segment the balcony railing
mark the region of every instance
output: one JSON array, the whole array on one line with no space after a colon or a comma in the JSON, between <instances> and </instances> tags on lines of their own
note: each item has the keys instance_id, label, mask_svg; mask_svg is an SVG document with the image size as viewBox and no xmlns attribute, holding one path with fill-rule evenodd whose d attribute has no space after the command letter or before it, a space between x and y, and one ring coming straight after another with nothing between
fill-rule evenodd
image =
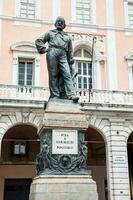
<instances>
[{"instance_id":1,"label":"balcony railing","mask_svg":"<svg viewBox=\"0 0 133 200\"><path fill-rule=\"evenodd\" d=\"M77 94L80 98L79 102L85 103L104 104L114 104L129 105L133 105L133 92L120 91L102 90L91 90L91 92L90 93L88 89L78 89L77 92ZM48 88L40 87L21 86L5 85L0 85L0 101L5 100L13 100L32 101L38 101L43 102L48 100L49 96L49 92Z\"/></svg>"},{"instance_id":2,"label":"balcony railing","mask_svg":"<svg viewBox=\"0 0 133 200\"><path fill-rule=\"evenodd\" d=\"M133 92L119 91L103 90L91 90L89 93L89 90L81 89L82 90L77 90L77 95L80 96L80 101L85 103L89 103L90 101L90 103L105 104L114 104L129 105L133 105Z\"/></svg>"},{"instance_id":3,"label":"balcony railing","mask_svg":"<svg viewBox=\"0 0 133 200\"><path fill-rule=\"evenodd\" d=\"M40 87L21 86L7 85L0 85L0 97L1 101L3 99L7 100L5 99L12 100L24 100L22 101L26 100L33 101L31 100L36 101L42 101L46 100L47 101L49 97L49 92L48 88Z\"/></svg>"}]
</instances>

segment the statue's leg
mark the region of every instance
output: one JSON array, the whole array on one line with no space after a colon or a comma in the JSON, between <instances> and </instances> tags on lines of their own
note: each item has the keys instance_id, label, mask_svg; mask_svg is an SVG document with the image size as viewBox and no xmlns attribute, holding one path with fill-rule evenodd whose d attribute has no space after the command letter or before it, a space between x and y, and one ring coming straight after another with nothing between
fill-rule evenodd
<instances>
[{"instance_id":1,"label":"statue's leg","mask_svg":"<svg viewBox=\"0 0 133 200\"><path fill-rule=\"evenodd\" d=\"M63 77L60 75L59 78L59 84L60 98L63 99L67 99L66 91L65 90Z\"/></svg>"},{"instance_id":2,"label":"statue's leg","mask_svg":"<svg viewBox=\"0 0 133 200\"><path fill-rule=\"evenodd\" d=\"M59 68L62 78L63 76L64 85L67 96L69 99L74 96L75 96L75 89L73 85L72 76L71 78L70 68L67 61L66 53L63 53L65 54L61 56L59 62Z\"/></svg>"},{"instance_id":3,"label":"statue's leg","mask_svg":"<svg viewBox=\"0 0 133 200\"><path fill-rule=\"evenodd\" d=\"M58 97L59 97L60 93L59 95L59 86L58 73L59 75L58 71L59 73L58 67L58 63L56 49L51 49L47 54L47 64L49 76L49 80L50 96L51 98Z\"/></svg>"}]
</instances>

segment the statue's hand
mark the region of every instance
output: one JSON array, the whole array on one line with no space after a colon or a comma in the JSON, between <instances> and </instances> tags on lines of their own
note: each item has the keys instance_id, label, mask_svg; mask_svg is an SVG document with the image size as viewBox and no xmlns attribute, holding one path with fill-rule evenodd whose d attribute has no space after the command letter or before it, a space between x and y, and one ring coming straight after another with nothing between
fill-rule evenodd
<instances>
[{"instance_id":1,"label":"statue's hand","mask_svg":"<svg viewBox=\"0 0 133 200\"><path fill-rule=\"evenodd\" d=\"M41 49L40 52L42 54L47 53L48 52L48 48L45 47Z\"/></svg>"}]
</instances>

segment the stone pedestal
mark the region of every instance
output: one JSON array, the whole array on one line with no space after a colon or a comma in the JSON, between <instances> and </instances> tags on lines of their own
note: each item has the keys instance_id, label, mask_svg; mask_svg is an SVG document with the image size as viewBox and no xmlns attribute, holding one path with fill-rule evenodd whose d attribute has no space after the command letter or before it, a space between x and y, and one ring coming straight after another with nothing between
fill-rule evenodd
<instances>
[{"instance_id":1,"label":"stone pedestal","mask_svg":"<svg viewBox=\"0 0 133 200\"><path fill-rule=\"evenodd\" d=\"M47 175L41 175L35 178L34 178L31 188L30 196L29 200L98 200L96 184L89 175L66 175L68 176L62 175L59 176L55 175L51 175L53 176Z\"/></svg>"},{"instance_id":2,"label":"stone pedestal","mask_svg":"<svg viewBox=\"0 0 133 200\"><path fill-rule=\"evenodd\" d=\"M87 129L88 125L85 114L82 110L82 107L78 104L74 104L73 102L66 100L50 100L47 105L44 111L44 116L38 128L38 133L40 136L41 145L40 149L40 153L37 155L36 162L37 177L35 177L31 186L30 196L30 200L98 200L97 193L96 183L93 181L86 168L87 152L88 150L85 141L85 130Z\"/></svg>"},{"instance_id":3,"label":"stone pedestal","mask_svg":"<svg viewBox=\"0 0 133 200\"><path fill-rule=\"evenodd\" d=\"M88 127L88 123L85 114L82 110L82 107L78 104L74 104L72 101L68 100L50 100L47 104L47 105L44 112L44 116L41 121L38 128L38 133L40 136L42 128L59 128L84 129L86 130Z\"/></svg>"}]
</instances>

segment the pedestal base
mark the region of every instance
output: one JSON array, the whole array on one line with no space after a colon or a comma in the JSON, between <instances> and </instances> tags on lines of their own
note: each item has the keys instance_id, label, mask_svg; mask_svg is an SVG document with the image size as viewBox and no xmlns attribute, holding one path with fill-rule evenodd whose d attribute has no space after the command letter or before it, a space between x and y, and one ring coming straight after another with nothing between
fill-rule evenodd
<instances>
[{"instance_id":1,"label":"pedestal base","mask_svg":"<svg viewBox=\"0 0 133 200\"><path fill-rule=\"evenodd\" d=\"M33 182L31 185L30 198L28 199L33 200L89 200L98 200L98 198L96 184L92 179L91 176L85 175L70 175L64 176L66 175L60 176L56 175L56 176L45 175L41 175L39 176L34 178Z\"/></svg>"}]
</instances>

